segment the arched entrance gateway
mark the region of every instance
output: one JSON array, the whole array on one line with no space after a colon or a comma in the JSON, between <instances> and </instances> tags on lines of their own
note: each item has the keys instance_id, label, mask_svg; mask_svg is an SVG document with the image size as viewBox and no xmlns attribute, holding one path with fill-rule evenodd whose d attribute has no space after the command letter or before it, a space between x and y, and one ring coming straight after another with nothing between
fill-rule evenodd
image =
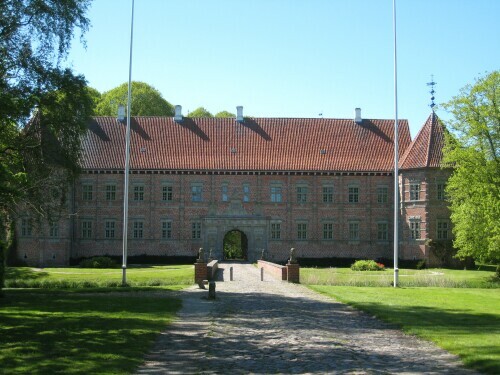
<instances>
[{"instance_id":1,"label":"arched entrance gateway","mask_svg":"<svg viewBox=\"0 0 500 375\"><path fill-rule=\"evenodd\" d=\"M247 237L244 232L235 229L230 231L225 234L223 242L223 258L227 260L248 260L248 241Z\"/></svg>"}]
</instances>

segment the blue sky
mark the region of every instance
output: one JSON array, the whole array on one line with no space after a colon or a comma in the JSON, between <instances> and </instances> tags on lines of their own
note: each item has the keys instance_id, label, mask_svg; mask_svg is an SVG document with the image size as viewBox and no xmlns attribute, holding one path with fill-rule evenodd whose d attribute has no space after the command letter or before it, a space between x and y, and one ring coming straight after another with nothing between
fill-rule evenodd
<instances>
[{"instance_id":1,"label":"blue sky","mask_svg":"<svg viewBox=\"0 0 500 375\"><path fill-rule=\"evenodd\" d=\"M154 85L170 103L183 105L183 112L203 106L213 113L223 110L234 112L237 105L244 105L244 115L260 117L316 117L353 118L355 107L361 107L364 118L394 118L393 41L392 0L135 0L134 38L132 79ZM409 119L413 137L431 112L428 82L434 74L437 104L448 101L465 85L486 72L499 69L500 61L500 0L397 0L398 84L399 117ZM111 89L128 80L128 73L131 0L94 0L88 15L93 26L85 36L87 43L86 49L75 39L67 62L76 72L84 74L90 85L102 92ZM447 114L438 109L437 113L446 120Z\"/></svg>"}]
</instances>

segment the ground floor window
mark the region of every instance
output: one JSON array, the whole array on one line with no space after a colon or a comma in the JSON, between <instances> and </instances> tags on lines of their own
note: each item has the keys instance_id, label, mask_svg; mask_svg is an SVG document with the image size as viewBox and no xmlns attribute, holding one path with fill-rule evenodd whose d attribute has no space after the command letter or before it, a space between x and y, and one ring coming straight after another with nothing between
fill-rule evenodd
<instances>
[{"instance_id":1,"label":"ground floor window","mask_svg":"<svg viewBox=\"0 0 500 375\"><path fill-rule=\"evenodd\" d=\"M449 221L447 220L438 220L437 225L437 239L443 240L444 239L448 239L449 237Z\"/></svg>"},{"instance_id":2,"label":"ground floor window","mask_svg":"<svg viewBox=\"0 0 500 375\"><path fill-rule=\"evenodd\" d=\"M298 223L297 226L297 239L300 240L306 240L307 238L307 223Z\"/></svg>"},{"instance_id":3,"label":"ground floor window","mask_svg":"<svg viewBox=\"0 0 500 375\"><path fill-rule=\"evenodd\" d=\"M388 239L388 224L386 223L378 223L377 226L377 240L380 241L387 241Z\"/></svg>"},{"instance_id":4,"label":"ground floor window","mask_svg":"<svg viewBox=\"0 0 500 375\"><path fill-rule=\"evenodd\" d=\"M420 221L410 221L410 238L413 239L420 239L421 237L421 225Z\"/></svg>"},{"instance_id":5,"label":"ground floor window","mask_svg":"<svg viewBox=\"0 0 500 375\"><path fill-rule=\"evenodd\" d=\"M192 239L201 239L201 222L196 221L198 222L192 222Z\"/></svg>"},{"instance_id":6,"label":"ground floor window","mask_svg":"<svg viewBox=\"0 0 500 375\"><path fill-rule=\"evenodd\" d=\"M133 222L133 238L136 239L142 239L144 236L144 222L141 220L137 220Z\"/></svg>"},{"instance_id":7,"label":"ground floor window","mask_svg":"<svg viewBox=\"0 0 500 375\"><path fill-rule=\"evenodd\" d=\"M162 223L162 239L171 239L172 237L172 221L168 220L163 220Z\"/></svg>"},{"instance_id":8,"label":"ground floor window","mask_svg":"<svg viewBox=\"0 0 500 375\"><path fill-rule=\"evenodd\" d=\"M349 241L358 241L360 237L359 236L359 223L355 222L350 222L349 225Z\"/></svg>"},{"instance_id":9,"label":"ground floor window","mask_svg":"<svg viewBox=\"0 0 500 375\"><path fill-rule=\"evenodd\" d=\"M323 223L323 239L326 240L332 240L333 238L333 223Z\"/></svg>"},{"instance_id":10,"label":"ground floor window","mask_svg":"<svg viewBox=\"0 0 500 375\"><path fill-rule=\"evenodd\" d=\"M111 239L115 238L115 226L116 224L114 220L107 220L105 223L105 238L107 239Z\"/></svg>"},{"instance_id":11,"label":"ground floor window","mask_svg":"<svg viewBox=\"0 0 500 375\"><path fill-rule=\"evenodd\" d=\"M92 221L90 220L83 220L81 223L81 237L84 239L88 239L92 238Z\"/></svg>"},{"instance_id":12,"label":"ground floor window","mask_svg":"<svg viewBox=\"0 0 500 375\"><path fill-rule=\"evenodd\" d=\"M271 239L274 240L280 240L281 238L281 224L279 223L271 223Z\"/></svg>"}]
</instances>

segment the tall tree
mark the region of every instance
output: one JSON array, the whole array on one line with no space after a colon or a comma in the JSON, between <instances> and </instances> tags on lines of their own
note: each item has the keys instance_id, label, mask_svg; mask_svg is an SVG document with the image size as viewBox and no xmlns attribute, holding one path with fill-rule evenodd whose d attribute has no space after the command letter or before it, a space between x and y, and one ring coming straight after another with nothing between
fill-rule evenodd
<instances>
[{"instance_id":1,"label":"tall tree","mask_svg":"<svg viewBox=\"0 0 500 375\"><path fill-rule=\"evenodd\" d=\"M194 118L206 118L204 117L212 118L214 117L210 112L203 107L199 107L193 111L188 113L187 116L187 117Z\"/></svg>"},{"instance_id":2,"label":"tall tree","mask_svg":"<svg viewBox=\"0 0 500 375\"><path fill-rule=\"evenodd\" d=\"M457 255L462 258L469 256L482 261L500 261L500 114L498 106L500 99L500 72L496 71L476 80L475 84L465 86L455 98L443 105L454 117L448 124L451 132L447 135L444 153L444 161L455 167L447 186L447 194L450 202L451 216L455 238L454 244L458 251Z\"/></svg>"},{"instance_id":3,"label":"tall tree","mask_svg":"<svg viewBox=\"0 0 500 375\"><path fill-rule=\"evenodd\" d=\"M164 99L159 91L149 84L142 82L132 81L132 102L131 104L133 116L174 116L174 106ZM126 106L128 93L128 82L121 85L102 94L96 109L96 115L103 116L116 116L120 104Z\"/></svg>"},{"instance_id":4,"label":"tall tree","mask_svg":"<svg viewBox=\"0 0 500 375\"><path fill-rule=\"evenodd\" d=\"M62 68L62 63L67 55L75 29L80 29L82 37L90 24L85 15L91 0L2 0L0 4L0 231L0 241L6 243L10 233L7 229L19 202L23 202L34 212L43 215L49 204L51 187L63 186L69 177L77 172L77 163L80 151L80 139L91 110L91 101L84 77L75 75L68 69Z\"/></svg>"}]
</instances>

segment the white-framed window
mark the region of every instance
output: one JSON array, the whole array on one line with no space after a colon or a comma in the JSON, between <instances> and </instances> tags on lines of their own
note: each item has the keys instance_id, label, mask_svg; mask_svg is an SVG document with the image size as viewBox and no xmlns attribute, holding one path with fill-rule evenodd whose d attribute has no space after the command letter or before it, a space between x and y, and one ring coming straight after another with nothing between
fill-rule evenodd
<instances>
[{"instance_id":1,"label":"white-framed window","mask_svg":"<svg viewBox=\"0 0 500 375\"><path fill-rule=\"evenodd\" d=\"M384 186L380 186L378 187L377 188L377 203L382 204L388 203L388 187Z\"/></svg>"},{"instance_id":2,"label":"white-framed window","mask_svg":"<svg viewBox=\"0 0 500 375\"><path fill-rule=\"evenodd\" d=\"M358 203L359 201L359 187L355 186L350 186L348 189L348 202L351 203Z\"/></svg>"},{"instance_id":3,"label":"white-framed window","mask_svg":"<svg viewBox=\"0 0 500 375\"><path fill-rule=\"evenodd\" d=\"M81 235L82 239L91 239L92 237L92 220L82 220L81 223Z\"/></svg>"},{"instance_id":4,"label":"white-framed window","mask_svg":"<svg viewBox=\"0 0 500 375\"><path fill-rule=\"evenodd\" d=\"M450 238L449 233L449 220L438 220L437 223L437 239L440 240L445 240Z\"/></svg>"},{"instance_id":5,"label":"white-framed window","mask_svg":"<svg viewBox=\"0 0 500 375\"><path fill-rule=\"evenodd\" d=\"M271 239L274 240L280 240L281 238L281 223L271 223Z\"/></svg>"},{"instance_id":6,"label":"white-framed window","mask_svg":"<svg viewBox=\"0 0 500 375\"><path fill-rule=\"evenodd\" d=\"M413 220L409 222L410 232L410 238L413 239L420 239L421 237L421 224L420 220Z\"/></svg>"},{"instance_id":7,"label":"white-framed window","mask_svg":"<svg viewBox=\"0 0 500 375\"><path fill-rule=\"evenodd\" d=\"M161 233L161 238L164 239L171 239L172 237L172 221L170 220L162 220L161 223L162 230Z\"/></svg>"},{"instance_id":8,"label":"white-framed window","mask_svg":"<svg viewBox=\"0 0 500 375\"><path fill-rule=\"evenodd\" d=\"M420 183L411 183L410 186L410 201L416 201L420 200L420 197L421 187Z\"/></svg>"},{"instance_id":9,"label":"white-framed window","mask_svg":"<svg viewBox=\"0 0 500 375\"><path fill-rule=\"evenodd\" d=\"M133 223L133 238L136 239L142 239L144 236L144 221L142 220L134 220Z\"/></svg>"},{"instance_id":10,"label":"white-framed window","mask_svg":"<svg viewBox=\"0 0 500 375\"><path fill-rule=\"evenodd\" d=\"M21 221L21 236L24 237L28 237L32 236L32 234L33 222L31 218L23 218Z\"/></svg>"},{"instance_id":11,"label":"white-framed window","mask_svg":"<svg viewBox=\"0 0 500 375\"><path fill-rule=\"evenodd\" d=\"M388 223L386 222L380 222L378 223L377 224L377 240L380 241L388 241Z\"/></svg>"},{"instance_id":12,"label":"white-framed window","mask_svg":"<svg viewBox=\"0 0 500 375\"><path fill-rule=\"evenodd\" d=\"M250 200L250 185L248 184L243 184L243 202L249 202Z\"/></svg>"},{"instance_id":13,"label":"white-framed window","mask_svg":"<svg viewBox=\"0 0 500 375\"><path fill-rule=\"evenodd\" d=\"M306 186L298 186L296 187L297 199L297 203L306 203L308 198L308 187Z\"/></svg>"},{"instance_id":14,"label":"white-framed window","mask_svg":"<svg viewBox=\"0 0 500 375\"><path fill-rule=\"evenodd\" d=\"M58 238L59 236L59 224L58 222L54 222L49 225L49 237L52 238Z\"/></svg>"},{"instance_id":15,"label":"white-framed window","mask_svg":"<svg viewBox=\"0 0 500 375\"><path fill-rule=\"evenodd\" d=\"M273 202L277 203L282 202L282 187L280 186L271 186L270 188L271 198L271 202Z\"/></svg>"},{"instance_id":16,"label":"white-framed window","mask_svg":"<svg viewBox=\"0 0 500 375\"><path fill-rule=\"evenodd\" d=\"M437 185L437 199L440 200L446 200L446 191L445 193L446 184L443 182L438 182Z\"/></svg>"},{"instance_id":17,"label":"white-framed window","mask_svg":"<svg viewBox=\"0 0 500 375\"><path fill-rule=\"evenodd\" d=\"M334 236L333 235L333 222L324 222L323 225L323 240L333 240Z\"/></svg>"},{"instance_id":18,"label":"white-framed window","mask_svg":"<svg viewBox=\"0 0 500 375\"><path fill-rule=\"evenodd\" d=\"M203 185L201 184L192 184L191 187L191 198L192 202L201 202L202 200Z\"/></svg>"},{"instance_id":19,"label":"white-framed window","mask_svg":"<svg viewBox=\"0 0 500 375\"><path fill-rule=\"evenodd\" d=\"M229 200L228 193L228 186L227 184L223 184L221 187L221 199L223 202L227 202Z\"/></svg>"},{"instance_id":20,"label":"white-framed window","mask_svg":"<svg viewBox=\"0 0 500 375\"><path fill-rule=\"evenodd\" d=\"M82 200L87 201L91 201L93 198L93 186L92 184L84 183L86 184L82 184Z\"/></svg>"},{"instance_id":21,"label":"white-framed window","mask_svg":"<svg viewBox=\"0 0 500 375\"><path fill-rule=\"evenodd\" d=\"M116 200L116 184L106 184L105 189L105 196L107 201L112 201Z\"/></svg>"},{"instance_id":22,"label":"white-framed window","mask_svg":"<svg viewBox=\"0 0 500 375\"><path fill-rule=\"evenodd\" d=\"M192 239L201 239L201 229L202 225L201 222L197 221L193 222L192 223Z\"/></svg>"},{"instance_id":23,"label":"white-framed window","mask_svg":"<svg viewBox=\"0 0 500 375\"><path fill-rule=\"evenodd\" d=\"M333 203L334 199L334 187L332 186L323 186L322 189L322 199L323 203Z\"/></svg>"},{"instance_id":24,"label":"white-framed window","mask_svg":"<svg viewBox=\"0 0 500 375\"><path fill-rule=\"evenodd\" d=\"M307 223L297 223L297 239L300 240L307 240Z\"/></svg>"},{"instance_id":25,"label":"white-framed window","mask_svg":"<svg viewBox=\"0 0 500 375\"><path fill-rule=\"evenodd\" d=\"M349 222L349 241L359 241L360 237L359 228L359 223L357 222Z\"/></svg>"},{"instance_id":26,"label":"white-framed window","mask_svg":"<svg viewBox=\"0 0 500 375\"><path fill-rule=\"evenodd\" d=\"M162 201L167 202L172 202L173 200L173 186L169 185L166 185L162 186Z\"/></svg>"},{"instance_id":27,"label":"white-framed window","mask_svg":"<svg viewBox=\"0 0 500 375\"><path fill-rule=\"evenodd\" d=\"M133 197L134 201L144 201L144 185L135 185L133 188Z\"/></svg>"},{"instance_id":28,"label":"white-framed window","mask_svg":"<svg viewBox=\"0 0 500 375\"><path fill-rule=\"evenodd\" d=\"M108 239L114 239L115 237L115 230L116 224L115 220L106 220L105 223L105 238Z\"/></svg>"}]
</instances>

